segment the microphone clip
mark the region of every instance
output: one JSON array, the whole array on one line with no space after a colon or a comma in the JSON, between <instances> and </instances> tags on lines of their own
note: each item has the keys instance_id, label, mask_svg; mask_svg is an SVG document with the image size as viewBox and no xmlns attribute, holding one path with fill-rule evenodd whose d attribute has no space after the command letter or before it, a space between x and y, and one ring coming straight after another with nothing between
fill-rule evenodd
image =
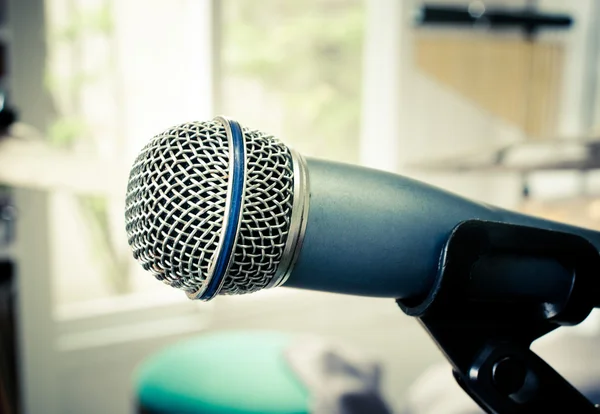
<instances>
[{"instance_id":1,"label":"microphone clip","mask_svg":"<svg viewBox=\"0 0 600 414\"><path fill-rule=\"evenodd\" d=\"M574 325L583 321L600 302L600 254L585 238L573 234L496 222L469 220L459 224L453 229L442 251L434 284L427 296L419 299L398 299L397 303L407 315L415 316L435 341L453 367L453 375L465 392L488 413L572 412L583 413L599 413L598 408L529 348L533 341L563 325Z\"/></svg>"}]
</instances>

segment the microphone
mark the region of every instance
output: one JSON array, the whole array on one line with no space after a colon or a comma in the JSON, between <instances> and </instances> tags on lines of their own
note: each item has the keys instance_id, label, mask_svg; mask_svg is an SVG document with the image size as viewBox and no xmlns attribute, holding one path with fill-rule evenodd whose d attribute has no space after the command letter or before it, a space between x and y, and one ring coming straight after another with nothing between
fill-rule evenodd
<instances>
[{"instance_id":1,"label":"microphone","mask_svg":"<svg viewBox=\"0 0 600 414\"><path fill-rule=\"evenodd\" d=\"M537 218L472 201L406 177L362 167L304 157L269 134L241 126L238 122L221 117L205 122L191 122L170 128L149 141L134 162L127 187L125 216L128 239L135 259L158 279L171 286L184 290L191 299L210 300L218 294L247 294L266 288L282 286L356 295L401 299L425 296L434 282L443 247L453 229L462 222L473 219L513 224L571 233L585 238L599 251L600 245L599 232ZM564 282L534 271L530 281L517 287L521 294L542 297L567 288Z\"/></svg>"}]
</instances>

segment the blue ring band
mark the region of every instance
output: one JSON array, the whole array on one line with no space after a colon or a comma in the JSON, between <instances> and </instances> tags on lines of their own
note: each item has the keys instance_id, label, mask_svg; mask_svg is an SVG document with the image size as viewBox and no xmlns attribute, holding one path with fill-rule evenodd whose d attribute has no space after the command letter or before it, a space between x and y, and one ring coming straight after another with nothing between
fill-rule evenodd
<instances>
[{"instance_id":1,"label":"blue ring band","mask_svg":"<svg viewBox=\"0 0 600 414\"><path fill-rule=\"evenodd\" d=\"M232 134L233 158L231 161L233 165L231 196L229 208L229 219L225 224L224 237L221 250L217 259L213 274L206 289L202 294L199 299L204 300L209 300L216 294L227 269L230 259L241 219L242 202L244 186L245 168L245 148L241 126L235 121L227 120Z\"/></svg>"}]
</instances>

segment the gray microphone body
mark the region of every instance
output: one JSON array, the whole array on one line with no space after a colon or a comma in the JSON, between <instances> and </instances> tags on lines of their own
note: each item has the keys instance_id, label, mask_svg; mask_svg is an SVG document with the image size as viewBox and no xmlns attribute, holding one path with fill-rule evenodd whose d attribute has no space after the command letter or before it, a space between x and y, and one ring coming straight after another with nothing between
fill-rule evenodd
<instances>
[{"instance_id":1,"label":"gray microphone body","mask_svg":"<svg viewBox=\"0 0 600 414\"><path fill-rule=\"evenodd\" d=\"M409 178L376 170L308 158L306 162L310 184L310 210L302 247L293 271L285 286L358 295L397 298L402 299L423 296L429 291L438 272L442 251L452 232L459 224L468 220L483 220L569 233L584 237L598 250L600 246L600 233L594 231L534 217L476 202ZM552 280L553 275L542 267L526 281L521 280L512 287L521 291L514 292L526 296L555 297L569 280ZM506 279L519 276L507 274Z\"/></svg>"},{"instance_id":2,"label":"gray microphone body","mask_svg":"<svg viewBox=\"0 0 600 414\"><path fill-rule=\"evenodd\" d=\"M520 225L569 233L583 237L600 251L600 233L590 230L537 218L479 203L403 176L357 166L303 157L267 134L241 127L237 122L224 118L217 118L211 122L185 124L168 130L152 139L134 162L127 191L126 228L134 256L144 268L169 285L185 290L191 299L209 300L218 294L241 294L278 286L283 286L355 295L403 299L424 296L434 283L443 248L453 230L462 222L475 219ZM517 286L523 295L554 295L556 290L568 288L541 275Z\"/></svg>"}]
</instances>

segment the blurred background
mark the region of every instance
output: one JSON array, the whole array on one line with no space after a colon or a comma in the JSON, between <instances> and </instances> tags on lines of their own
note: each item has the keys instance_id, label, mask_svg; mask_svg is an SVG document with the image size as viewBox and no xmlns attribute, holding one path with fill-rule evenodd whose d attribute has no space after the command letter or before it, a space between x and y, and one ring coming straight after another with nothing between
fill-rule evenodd
<instances>
[{"instance_id":1,"label":"blurred background","mask_svg":"<svg viewBox=\"0 0 600 414\"><path fill-rule=\"evenodd\" d=\"M6 131L15 110L17 119L0 140L0 254L3 290L11 306L3 310L3 337L16 339L3 344L10 356L3 372L18 374L11 392L21 400L23 413L131 413L134 400L131 379L135 368L147 357L177 340L219 330L261 329L319 334L351 344L382 361L384 395L397 411L406 404L410 387L426 369L444 358L417 322L403 315L393 301L281 289L240 297L222 297L208 303L191 303L182 292L164 287L132 260L125 236L123 215L126 178L134 156L150 137L175 124L225 114L249 126L271 132L306 155L358 164L408 175L474 199L600 230L600 139L600 68L600 4L594 1L506 1L286 0L0 0L0 122ZM500 27L485 14L491 10L550 16L540 24L518 22Z\"/></svg>"}]
</instances>

